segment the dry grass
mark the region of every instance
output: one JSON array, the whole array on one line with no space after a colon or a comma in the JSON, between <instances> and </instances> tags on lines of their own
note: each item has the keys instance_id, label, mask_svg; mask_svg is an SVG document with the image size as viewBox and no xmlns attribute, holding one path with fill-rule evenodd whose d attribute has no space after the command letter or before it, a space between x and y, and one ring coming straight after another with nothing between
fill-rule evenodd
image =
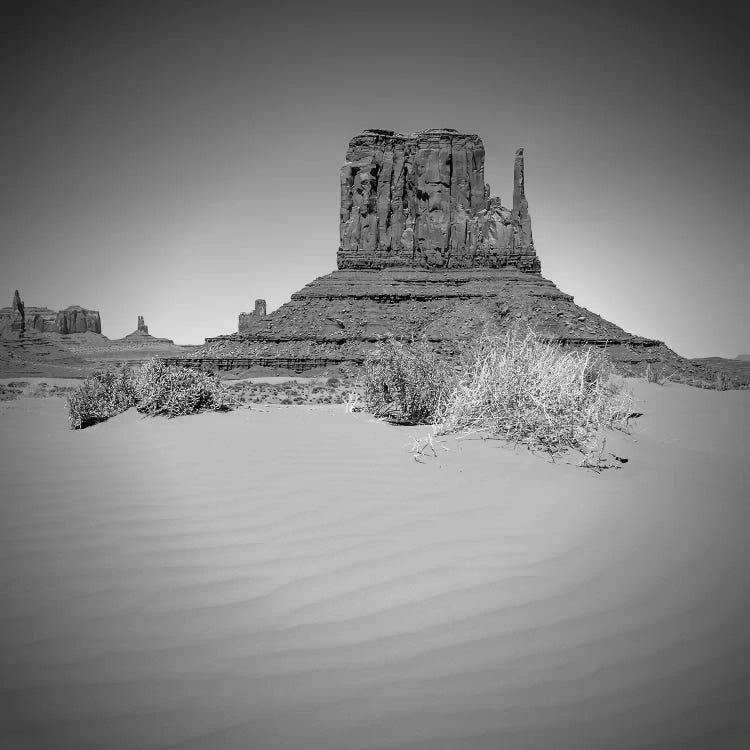
<instances>
[{"instance_id":1,"label":"dry grass","mask_svg":"<svg viewBox=\"0 0 750 750\"><path fill-rule=\"evenodd\" d=\"M439 434L467 430L483 430L511 441L554 454L572 449L588 452L600 428L624 427L632 408L632 398L612 380L612 370L603 354L591 348L566 350L559 345L544 342L532 330L524 333L512 328L504 338L482 337L473 348L470 364L459 377L457 384L435 419Z\"/></svg>"},{"instance_id":2,"label":"dry grass","mask_svg":"<svg viewBox=\"0 0 750 750\"><path fill-rule=\"evenodd\" d=\"M224 389L218 377L199 370L192 370L166 365L158 359L151 359L132 372L126 365L114 370L100 371L85 379L81 386L68 397L69 421L73 429L82 429L106 420L135 405L140 413L151 415L180 416L208 410L220 411L233 408L237 403Z\"/></svg>"},{"instance_id":3,"label":"dry grass","mask_svg":"<svg viewBox=\"0 0 750 750\"><path fill-rule=\"evenodd\" d=\"M135 404L135 392L131 373L127 367L123 366L116 370L99 371L84 380L80 387L67 398L70 425L74 429L83 429L108 419L124 411Z\"/></svg>"},{"instance_id":4,"label":"dry grass","mask_svg":"<svg viewBox=\"0 0 750 750\"><path fill-rule=\"evenodd\" d=\"M436 434L476 431L553 454L576 450L588 455L594 448L598 433L604 428L626 428L628 418L632 413L632 397L614 382L612 369L604 355L593 349L567 349L545 342L534 332L511 329L505 337L483 336L466 351L465 362L453 372L423 344L408 346L388 341L366 365L365 400L369 412L400 422L434 424Z\"/></svg>"},{"instance_id":5,"label":"dry grass","mask_svg":"<svg viewBox=\"0 0 750 750\"><path fill-rule=\"evenodd\" d=\"M207 411L226 411L237 405L235 400L227 393L218 377L205 371L165 365L162 361L155 358L148 361L135 371L132 379L136 405L139 412L151 415L162 415L170 417L180 416Z\"/></svg>"},{"instance_id":6,"label":"dry grass","mask_svg":"<svg viewBox=\"0 0 750 750\"><path fill-rule=\"evenodd\" d=\"M364 382L364 400L367 410L380 417L386 416L393 421L406 424L430 423L452 389L455 379L453 372L445 362L423 342L407 345L395 340L385 340L378 352L365 363Z\"/></svg>"}]
</instances>

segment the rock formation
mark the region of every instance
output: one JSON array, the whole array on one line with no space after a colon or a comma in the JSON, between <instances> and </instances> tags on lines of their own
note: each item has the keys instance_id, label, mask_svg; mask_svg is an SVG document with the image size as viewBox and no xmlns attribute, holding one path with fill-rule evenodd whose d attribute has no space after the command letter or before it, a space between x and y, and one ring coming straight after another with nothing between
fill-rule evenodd
<instances>
[{"instance_id":1,"label":"rock formation","mask_svg":"<svg viewBox=\"0 0 750 750\"><path fill-rule=\"evenodd\" d=\"M63 334L82 333L86 332L101 333L101 323L100 316L98 311L86 309L80 306L74 305L66 308L57 313L55 324L56 332Z\"/></svg>"},{"instance_id":2,"label":"rock formation","mask_svg":"<svg viewBox=\"0 0 750 750\"><path fill-rule=\"evenodd\" d=\"M144 316L139 315L137 319L137 326L136 330L122 338L114 341L129 343L129 345L150 346L155 345L174 344L173 340L164 338L155 337L149 334L149 328L145 323Z\"/></svg>"},{"instance_id":3,"label":"rock formation","mask_svg":"<svg viewBox=\"0 0 750 750\"><path fill-rule=\"evenodd\" d=\"M240 313L239 317L238 330L241 333L247 332L255 329L257 323L261 322L266 316L266 301L263 299L255 299L254 311L251 313Z\"/></svg>"},{"instance_id":4,"label":"rock formation","mask_svg":"<svg viewBox=\"0 0 750 750\"><path fill-rule=\"evenodd\" d=\"M341 172L341 183L339 268L376 269L408 266L439 269L514 266L523 271L537 272L541 269L533 245L523 178L523 149L517 150L512 210L502 206L499 198L490 197L490 187L484 183L484 145L477 135L459 133L451 129L433 129L410 135L397 134L387 130L368 130L351 140Z\"/></svg>"},{"instance_id":5,"label":"rock formation","mask_svg":"<svg viewBox=\"0 0 750 750\"><path fill-rule=\"evenodd\" d=\"M16 319L19 319L18 325L21 332L25 332L25 309L24 304L20 297L19 291L15 290L12 306L14 318L13 324L16 325Z\"/></svg>"},{"instance_id":6,"label":"rock formation","mask_svg":"<svg viewBox=\"0 0 750 750\"><path fill-rule=\"evenodd\" d=\"M25 306L17 289L11 307L0 308L0 327L12 330L32 330L42 333L58 333L62 334L79 333L89 331L101 334L101 323L99 311L89 310L79 306L71 306L62 311L56 312L46 307Z\"/></svg>"},{"instance_id":7,"label":"rock formation","mask_svg":"<svg viewBox=\"0 0 750 750\"><path fill-rule=\"evenodd\" d=\"M512 207L505 208L484 183L484 146L478 136L441 128L403 136L386 130L367 130L351 140L341 172L340 235L337 270L308 284L277 310L266 316L265 303L259 300L253 313L241 313L238 333L207 339L205 345L183 358L169 361L205 368L270 367L301 371L322 367L357 365L387 336L423 339L448 358L458 355L465 341L485 330L501 334L512 325L528 325L552 341L573 346L592 345L605 348L623 373L643 370L648 362L686 362L659 341L634 336L578 305L543 276L534 245L525 187L524 149L515 152Z\"/></svg>"}]
</instances>

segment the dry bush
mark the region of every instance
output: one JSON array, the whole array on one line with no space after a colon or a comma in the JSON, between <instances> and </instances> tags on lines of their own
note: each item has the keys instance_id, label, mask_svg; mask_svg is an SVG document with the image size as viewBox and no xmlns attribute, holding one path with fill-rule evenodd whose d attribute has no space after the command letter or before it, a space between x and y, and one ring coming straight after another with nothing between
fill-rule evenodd
<instances>
[{"instance_id":1,"label":"dry bush","mask_svg":"<svg viewBox=\"0 0 750 750\"><path fill-rule=\"evenodd\" d=\"M613 381L613 371L604 354L593 349L564 349L561 345L547 343L534 332L511 329L504 338L484 335L468 348L456 373L424 344L406 345L389 340L366 362L364 389L366 409L377 416L387 416L394 421L412 424L433 423L438 434L478 431L555 454L574 449L587 453L591 450L600 428L625 427L632 412L632 397Z\"/></svg>"},{"instance_id":2,"label":"dry bush","mask_svg":"<svg viewBox=\"0 0 750 750\"><path fill-rule=\"evenodd\" d=\"M222 385L218 376L201 370L166 365L160 360L154 358L143 364L135 374L134 381L138 412L152 415L163 415L171 417L193 414L203 411L226 411L237 405L237 400L231 397Z\"/></svg>"},{"instance_id":3,"label":"dry bush","mask_svg":"<svg viewBox=\"0 0 750 750\"><path fill-rule=\"evenodd\" d=\"M124 366L117 370L98 371L83 381L82 385L68 397L69 421L73 429L82 429L106 420L126 410L135 404L136 398L131 371Z\"/></svg>"},{"instance_id":4,"label":"dry bush","mask_svg":"<svg viewBox=\"0 0 750 750\"><path fill-rule=\"evenodd\" d=\"M625 427L632 410L632 397L613 381L611 367L603 354L592 349L564 349L561 345L547 343L531 330L524 333L512 328L505 337L483 336L473 347L468 365L461 374L455 387L434 420L439 433L473 430L480 430L554 454L573 449L589 452L599 429L606 427Z\"/></svg>"},{"instance_id":5,"label":"dry bush","mask_svg":"<svg viewBox=\"0 0 750 750\"><path fill-rule=\"evenodd\" d=\"M126 367L96 373L86 380L68 399L69 418L72 429L81 429L105 420L135 405L139 412L151 415L181 416L208 410L228 410L239 403L227 393L217 376L201 371L166 365L155 357L133 372Z\"/></svg>"},{"instance_id":6,"label":"dry bush","mask_svg":"<svg viewBox=\"0 0 750 750\"><path fill-rule=\"evenodd\" d=\"M665 375L664 366L660 368L648 362L646 366L645 375L647 382L660 385L664 385L673 380L676 376L676 372L671 373L669 376Z\"/></svg>"},{"instance_id":7,"label":"dry bush","mask_svg":"<svg viewBox=\"0 0 750 750\"><path fill-rule=\"evenodd\" d=\"M383 342L377 351L366 360L364 370L364 400L367 410L377 416L387 416L393 421L408 424L431 423L441 403L450 393L454 380L452 370L423 342L406 345L398 341L389 339Z\"/></svg>"}]
</instances>

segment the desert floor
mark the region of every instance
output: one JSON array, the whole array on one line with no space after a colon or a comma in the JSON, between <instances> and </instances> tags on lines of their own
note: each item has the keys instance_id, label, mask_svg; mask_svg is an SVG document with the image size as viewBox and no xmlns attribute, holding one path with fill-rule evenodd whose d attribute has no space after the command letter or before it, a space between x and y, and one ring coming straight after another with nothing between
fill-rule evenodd
<instances>
[{"instance_id":1,"label":"desert floor","mask_svg":"<svg viewBox=\"0 0 750 750\"><path fill-rule=\"evenodd\" d=\"M629 463L599 474L485 440L436 442L436 454L415 462L409 446L428 429L392 427L338 405L261 407L171 420L142 418L134 410L80 433L69 430L63 398L20 398L0 403L0 713L0 747L92 750L129 748L343 750L410 748L424 750L745 748L750 737L750 468L750 393L631 382L644 413L631 436L613 435L607 445Z\"/></svg>"}]
</instances>

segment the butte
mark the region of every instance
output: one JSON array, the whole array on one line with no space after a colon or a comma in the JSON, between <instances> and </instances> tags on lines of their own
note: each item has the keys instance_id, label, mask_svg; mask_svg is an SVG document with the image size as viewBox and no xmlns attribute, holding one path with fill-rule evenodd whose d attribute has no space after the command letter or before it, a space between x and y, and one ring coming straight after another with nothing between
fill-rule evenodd
<instances>
[{"instance_id":1,"label":"butte","mask_svg":"<svg viewBox=\"0 0 750 750\"><path fill-rule=\"evenodd\" d=\"M407 135L379 129L369 129L351 139L341 171L340 236L336 270L307 284L278 309L267 315L265 302L257 299L254 312L241 314L237 333L210 338L190 355L169 362L210 369L271 368L298 372L360 365L384 337L424 340L446 357L456 357L465 342L485 330L502 335L511 325L529 326L549 340L576 347L591 345L605 348L618 370L627 374L642 372L648 362L670 363L675 369L693 369L690 364L659 341L633 335L574 303L574 299L541 275L541 265L535 249L525 188L523 148L515 153L512 206L505 207L484 182L485 149L479 136L445 128L427 130Z\"/></svg>"}]
</instances>

